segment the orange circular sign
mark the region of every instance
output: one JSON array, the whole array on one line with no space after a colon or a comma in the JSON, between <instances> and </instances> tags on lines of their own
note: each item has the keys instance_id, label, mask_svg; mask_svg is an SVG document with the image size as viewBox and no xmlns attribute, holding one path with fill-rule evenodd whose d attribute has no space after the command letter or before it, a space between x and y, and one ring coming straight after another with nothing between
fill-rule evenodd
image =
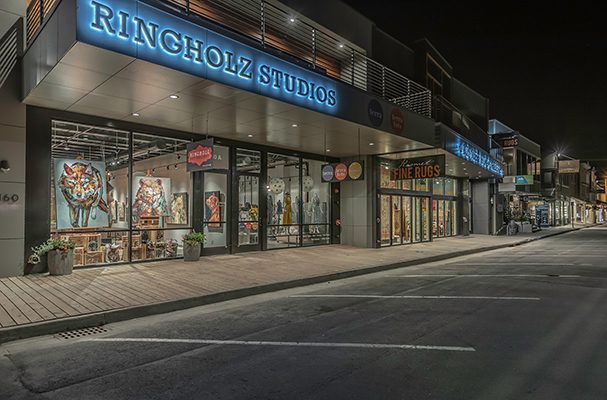
<instances>
[{"instance_id":1,"label":"orange circular sign","mask_svg":"<svg viewBox=\"0 0 607 400\"><path fill-rule=\"evenodd\" d=\"M340 163L335 166L335 170L334 175L335 173L335 177L338 181L342 181L345 180L348 174L348 168L344 163Z\"/></svg>"}]
</instances>

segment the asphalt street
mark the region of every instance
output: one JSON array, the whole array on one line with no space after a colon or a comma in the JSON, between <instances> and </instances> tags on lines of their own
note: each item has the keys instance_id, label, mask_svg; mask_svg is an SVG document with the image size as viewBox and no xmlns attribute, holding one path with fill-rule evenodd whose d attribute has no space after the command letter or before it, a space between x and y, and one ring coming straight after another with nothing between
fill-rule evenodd
<instances>
[{"instance_id":1,"label":"asphalt street","mask_svg":"<svg viewBox=\"0 0 607 400\"><path fill-rule=\"evenodd\" d=\"M0 399L218 399L486 399L607 400L607 228L596 227L565 234L520 246L428 264L262 295L105 326L108 332L71 339L49 336L0 345ZM414 251L415 246L403 246L402 252Z\"/></svg>"}]
</instances>

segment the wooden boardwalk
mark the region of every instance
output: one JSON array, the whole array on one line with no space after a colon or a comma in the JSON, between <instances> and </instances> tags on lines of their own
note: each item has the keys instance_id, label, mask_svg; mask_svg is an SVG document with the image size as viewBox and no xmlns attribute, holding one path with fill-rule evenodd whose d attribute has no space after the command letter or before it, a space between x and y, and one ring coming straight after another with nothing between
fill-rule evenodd
<instances>
[{"instance_id":1,"label":"wooden boardwalk","mask_svg":"<svg viewBox=\"0 0 607 400\"><path fill-rule=\"evenodd\" d=\"M338 245L205 257L194 263L186 263L181 260L163 261L75 270L73 274L66 276L50 276L42 274L0 279L0 329L51 320L213 294L227 291L369 267L413 260L465 250L520 241L523 237L496 237L481 235L470 236L440 239L433 242L379 249L364 249Z\"/></svg>"}]
</instances>

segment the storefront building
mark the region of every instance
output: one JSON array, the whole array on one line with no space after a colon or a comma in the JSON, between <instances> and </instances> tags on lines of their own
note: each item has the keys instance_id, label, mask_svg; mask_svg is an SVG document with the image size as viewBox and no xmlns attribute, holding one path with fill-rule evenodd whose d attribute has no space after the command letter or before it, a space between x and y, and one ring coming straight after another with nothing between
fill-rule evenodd
<instances>
[{"instance_id":1,"label":"storefront building","mask_svg":"<svg viewBox=\"0 0 607 400\"><path fill-rule=\"evenodd\" d=\"M6 275L41 271L44 265L27 265L33 249L50 237L68 239L76 244L75 265L80 267L177 258L183 256L182 236L194 230L206 234L202 255L223 254L335 244L371 247L422 242L472 231L473 184L502 176L501 167L482 145L433 120L431 91L365 56L371 49L363 39L347 40L282 4L262 1L264 13L244 1L184 2L147 0L58 0L43 7L35 0L28 7L27 47L9 84L22 83L15 107L23 107L25 137L23 159L8 157L24 166L24 195L18 198L25 232L9 256L18 261ZM296 33L315 37L314 46L298 41ZM263 25L233 15L262 17ZM380 37L371 23L363 18L358 22ZM490 200L478 195L479 205Z\"/></svg>"}]
</instances>

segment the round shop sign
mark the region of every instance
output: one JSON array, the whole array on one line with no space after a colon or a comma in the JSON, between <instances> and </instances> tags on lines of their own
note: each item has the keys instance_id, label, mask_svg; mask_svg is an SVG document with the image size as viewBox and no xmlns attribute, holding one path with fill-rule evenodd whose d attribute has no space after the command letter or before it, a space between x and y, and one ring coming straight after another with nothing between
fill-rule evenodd
<instances>
[{"instance_id":1,"label":"round shop sign","mask_svg":"<svg viewBox=\"0 0 607 400\"><path fill-rule=\"evenodd\" d=\"M351 163L348 169L349 176L351 180L358 180L362 175L362 170L363 172L362 166L360 163L355 161Z\"/></svg>"},{"instance_id":2,"label":"round shop sign","mask_svg":"<svg viewBox=\"0 0 607 400\"><path fill-rule=\"evenodd\" d=\"M396 133L401 133L404 127L404 117L402 112L398 107L394 107L391 112L390 119L391 117L391 124L392 130Z\"/></svg>"},{"instance_id":3,"label":"round shop sign","mask_svg":"<svg viewBox=\"0 0 607 400\"><path fill-rule=\"evenodd\" d=\"M322 176L323 180L329 182L333 180L334 175L334 171L333 167L329 164L327 165L325 165L322 169Z\"/></svg>"},{"instance_id":4,"label":"round shop sign","mask_svg":"<svg viewBox=\"0 0 607 400\"><path fill-rule=\"evenodd\" d=\"M371 100L368 105L368 114L370 122L373 126L378 127L382 124L383 120L383 110L381 104L376 100Z\"/></svg>"},{"instance_id":5,"label":"round shop sign","mask_svg":"<svg viewBox=\"0 0 607 400\"><path fill-rule=\"evenodd\" d=\"M340 163L336 165L335 170L335 177L338 181L342 181L346 179L348 174L348 168L344 163Z\"/></svg>"}]
</instances>

